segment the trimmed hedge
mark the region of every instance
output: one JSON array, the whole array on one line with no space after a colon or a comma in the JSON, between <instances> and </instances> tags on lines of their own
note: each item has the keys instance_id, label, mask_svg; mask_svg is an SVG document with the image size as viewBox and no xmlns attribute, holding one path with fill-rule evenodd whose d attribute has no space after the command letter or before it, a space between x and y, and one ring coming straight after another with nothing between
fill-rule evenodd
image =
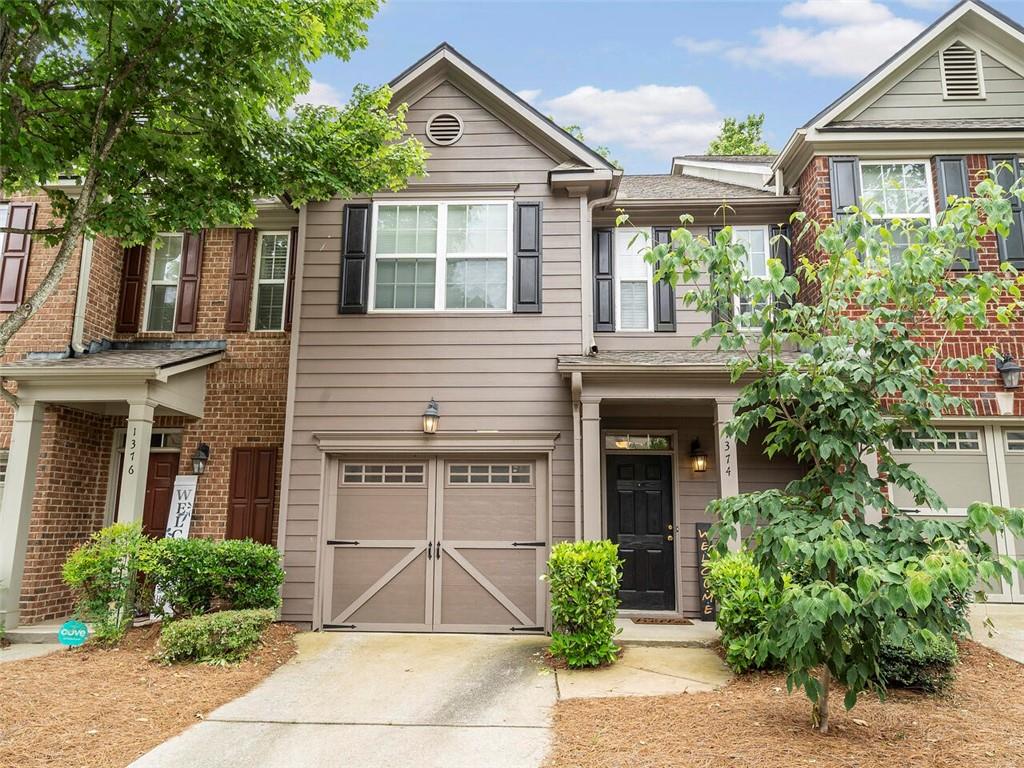
<instances>
[{"instance_id":1,"label":"trimmed hedge","mask_svg":"<svg viewBox=\"0 0 1024 768\"><path fill-rule=\"evenodd\" d=\"M549 560L547 579L550 583L553 629L549 650L553 656L564 659L570 668L592 667L616 661L619 650L613 640L618 631L615 624L621 575L621 563L616 545L609 541L579 541L562 543L553 547Z\"/></svg>"},{"instance_id":2,"label":"trimmed hedge","mask_svg":"<svg viewBox=\"0 0 1024 768\"><path fill-rule=\"evenodd\" d=\"M933 634L921 639L917 646L909 635L900 645L885 642L881 645L878 662L882 680L886 686L897 686L919 690L930 693L941 692L954 680L954 668L959 660L957 646L951 638Z\"/></svg>"},{"instance_id":3,"label":"trimmed hedge","mask_svg":"<svg viewBox=\"0 0 1024 768\"><path fill-rule=\"evenodd\" d=\"M270 610L234 610L212 613L166 623L161 631L160 642L161 649L160 658L169 663L188 661L221 664L238 662L246 658L257 645L263 632L274 621L275 613Z\"/></svg>"}]
</instances>

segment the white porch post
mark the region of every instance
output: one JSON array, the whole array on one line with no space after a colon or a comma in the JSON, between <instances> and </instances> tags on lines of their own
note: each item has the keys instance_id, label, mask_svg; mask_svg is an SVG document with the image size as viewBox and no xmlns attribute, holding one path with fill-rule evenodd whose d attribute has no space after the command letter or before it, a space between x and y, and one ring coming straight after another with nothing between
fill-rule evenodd
<instances>
[{"instance_id":1,"label":"white porch post","mask_svg":"<svg viewBox=\"0 0 1024 768\"><path fill-rule=\"evenodd\" d=\"M873 478L878 478L878 458L876 453L869 453L864 456L863 462L870 476ZM874 507L870 507L865 510L865 522L877 525L882 521L882 513L880 509Z\"/></svg>"},{"instance_id":2,"label":"white porch post","mask_svg":"<svg viewBox=\"0 0 1024 768\"><path fill-rule=\"evenodd\" d=\"M587 540L598 540L602 538L602 505L600 411L600 399L582 399L582 459L583 471L582 475L583 495L583 538Z\"/></svg>"},{"instance_id":3,"label":"white porch post","mask_svg":"<svg viewBox=\"0 0 1024 768\"><path fill-rule=\"evenodd\" d=\"M725 498L739 494L737 449L734 438L727 436L724 432L724 428L732 419L734 414L735 400L723 400L715 400L715 428L717 448L716 454L720 491L720 498ZM730 538L729 545L730 549L735 550L739 548L740 540L738 531Z\"/></svg>"},{"instance_id":4,"label":"white porch post","mask_svg":"<svg viewBox=\"0 0 1024 768\"><path fill-rule=\"evenodd\" d=\"M0 514L0 620L9 630L19 624L19 601L36 480L36 470L42 432L45 403L23 401L15 408L8 459L7 473Z\"/></svg>"},{"instance_id":5,"label":"white porch post","mask_svg":"<svg viewBox=\"0 0 1024 768\"><path fill-rule=\"evenodd\" d=\"M149 400L129 401L129 413L126 434L126 441L117 509L117 522L129 522L140 521L143 515L154 414L154 403Z\"/></svg>"}]
</instances>

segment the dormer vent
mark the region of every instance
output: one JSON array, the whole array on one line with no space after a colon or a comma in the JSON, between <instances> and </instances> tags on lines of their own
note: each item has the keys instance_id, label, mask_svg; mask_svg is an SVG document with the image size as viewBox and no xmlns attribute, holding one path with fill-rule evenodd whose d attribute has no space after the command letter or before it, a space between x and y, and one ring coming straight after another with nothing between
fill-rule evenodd
<instances>
[{"instance_id":1,"label":"dormer vent","mask_svg":"<svg viewBox=\"0 0 1024 768\"><path fill-rule=\"evenodd\" d=\"M454 113L446 112L441 112L430 117L427 123L426 132L428 139L435 144L444 146L451 145L458 141L463 134L463 122L460 116Z\"/></svg>"},{"instance_id":2,"label":"dormer vent","mask_svg":"<svg viewBox=\"0 0 1024 768\"><path fill-rule=\"evenodd\" d=\"M985 97L982 67L979 52L960 41L956 41L942 51L940 56L943 96L947 99L981 99Z\"/></svg>"}]
</instances>

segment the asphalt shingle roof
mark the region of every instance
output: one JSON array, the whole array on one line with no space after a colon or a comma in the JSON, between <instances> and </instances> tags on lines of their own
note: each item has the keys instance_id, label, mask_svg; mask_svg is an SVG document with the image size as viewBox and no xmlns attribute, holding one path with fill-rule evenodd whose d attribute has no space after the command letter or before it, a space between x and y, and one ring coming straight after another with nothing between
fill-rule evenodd
<instances>
[{"instance_id":1,"label":"asphalt shingle roof","mask_svg":"<svg viewBox=\"0 0 1024 768\"><path fill-rule=\"evenodd\" d=\"M211 355L221 354L223 350L204 348L186 349L106 350L75 357L55 359L26 359L5 364L1 366L5 372L24 370L54 369L67 370L87 370L108 369L113 370L136 369L141 370L166 368Z\"/></svg>"},{"instance_id":2,"label":"asphalt shingle roof","mask_svg":"<svg viewBox=\"0 0 1024 768\"><path fill-rule=\"evenodd\" d=\"M616 200L651 200L670 199L688 200L701 199L714 200L762 197L768 199L775 197L774 192L718 181L683 175L623 175Z\"/></svg>"}]
</instances>

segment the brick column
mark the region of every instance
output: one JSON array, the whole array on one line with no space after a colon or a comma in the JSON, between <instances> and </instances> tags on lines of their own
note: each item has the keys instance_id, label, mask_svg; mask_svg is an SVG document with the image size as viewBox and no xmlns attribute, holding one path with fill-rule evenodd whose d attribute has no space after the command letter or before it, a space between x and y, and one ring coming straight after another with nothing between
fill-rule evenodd
<instances>
[{"instance_id":1,"label":"brick column","mask_svg":"<svg viewBox=\"0 0 1024 768\"><path fill-rule=\"evenodd\" d=\"M16 627L20 621L18 609L36 479L36 471L41 440L45 407L43 403L22 401L15 409L11 434L6 480L0 512L0 621L9 629Z\"/></svg>"},{"instance_id":2,"label":"brick column","mask_svg":"<svg viewBox=\"0 0 1024 768\"><path fill-rule=\"evenodd\" d=\"M600 415L600 400L589 400L585 398L582 401L582 436L583 538L587 540L599 540L603 538L602 527L602 491Z\"/></svg>"},{"instance_id":3,"label":"brick column","mask_svg":"<svg viewBox=\"0 0 1024 768\"><path fill-rule=\"evenodd\" d=\"M725 498L739 494L738 471L738 458L735 438L724 434L724 427L733 419L735 400L719 399L715 401L715 417L716 451L720 498ZM734 550L739 549L739 538L738 533L730 538L729 547Z\"/></svg>"},{"instance_id":4,"label":"brick column","mask_svg":"<svg viewBox=\"0 0 1024 768\"><path fill-rule=\"evenodd\" d=\"M118 522L128 522L141 521L144 508L154 414L154 405L150 400L129 401L129 413L126 434L126 440L116 518Z\"/></svg>"}]
</instances>

